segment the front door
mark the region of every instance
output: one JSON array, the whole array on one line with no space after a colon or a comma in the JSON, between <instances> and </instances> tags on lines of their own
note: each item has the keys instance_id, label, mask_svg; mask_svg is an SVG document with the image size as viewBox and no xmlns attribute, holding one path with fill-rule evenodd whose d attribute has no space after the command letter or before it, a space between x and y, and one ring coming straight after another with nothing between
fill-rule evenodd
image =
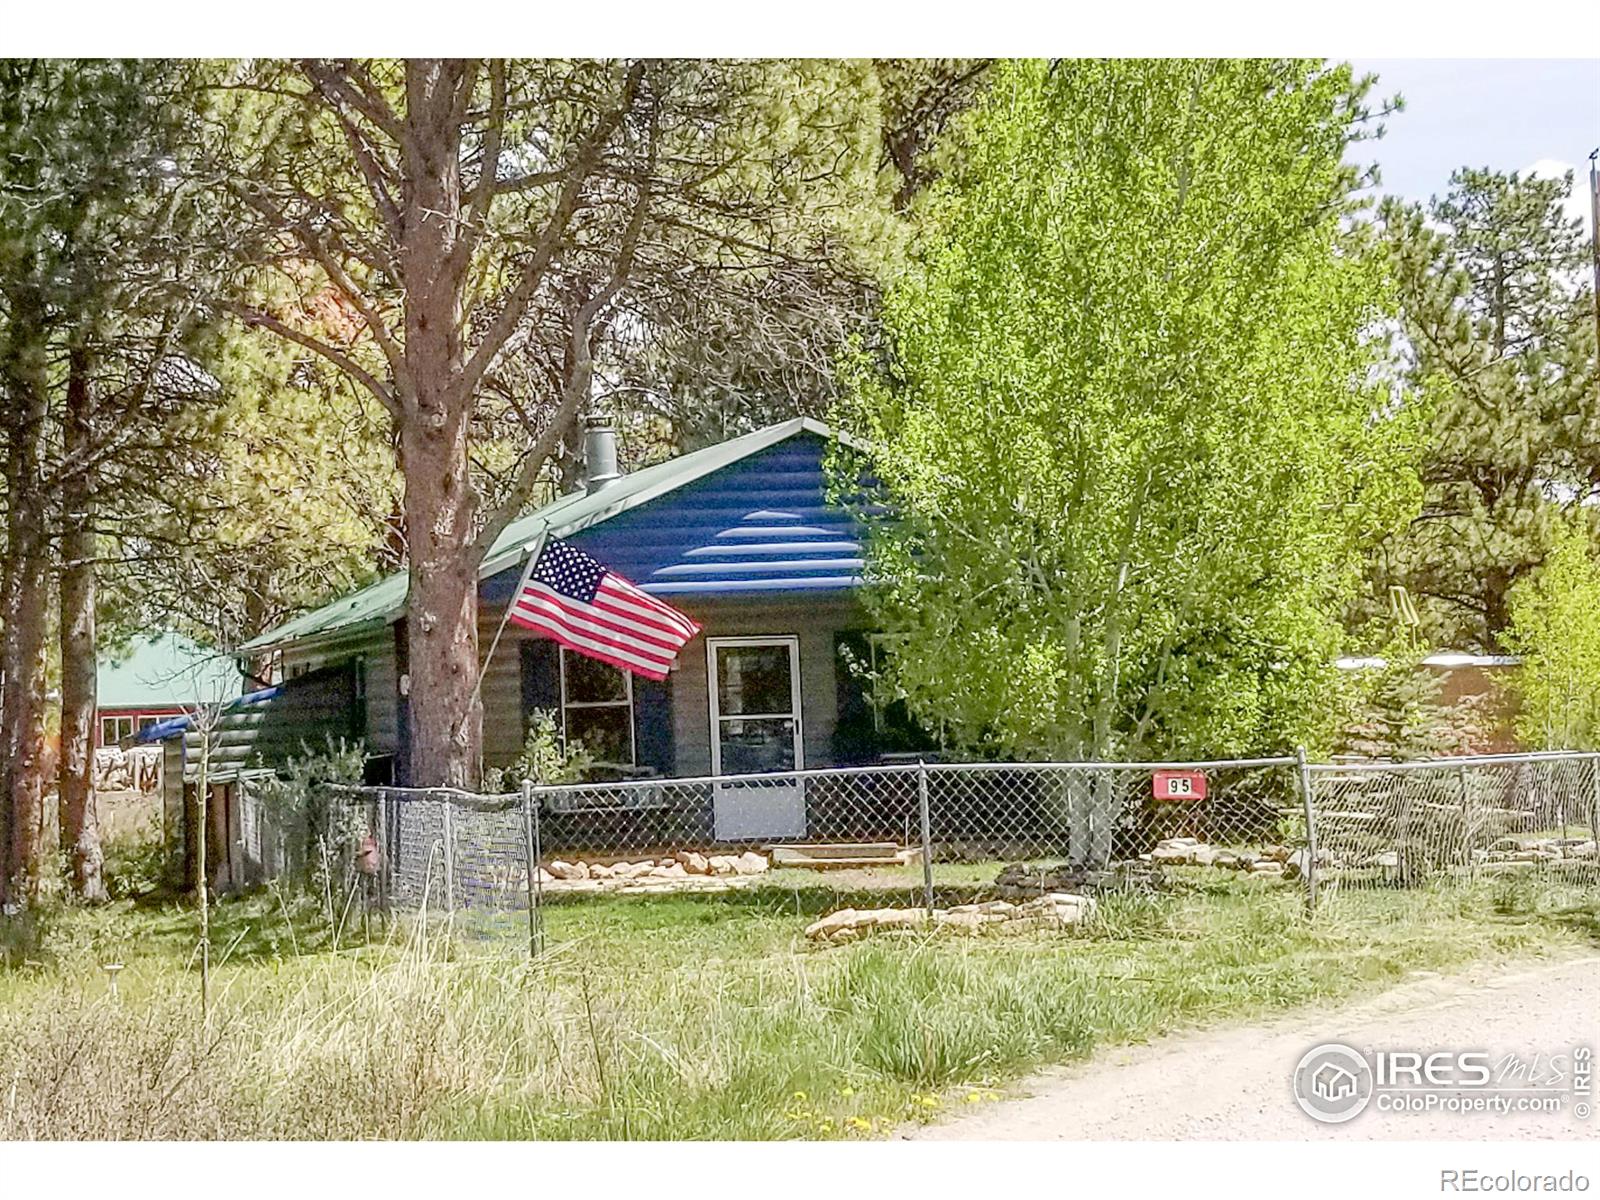
<instances>
[{"instance_id":1,"label":"front door","mask_svg":"<svg viewBox=\"0 0 1600 1200\"><path fill-rule=\"evenodd\" d=\"M707 641L713 775L740 776L803 770L798 638L791 636L714 638ZM713 785L715 833L718 840L791 839L805 836L805 803L803 782L792 777L784 779L719 782Z\"/></svg>"}]
</instances>

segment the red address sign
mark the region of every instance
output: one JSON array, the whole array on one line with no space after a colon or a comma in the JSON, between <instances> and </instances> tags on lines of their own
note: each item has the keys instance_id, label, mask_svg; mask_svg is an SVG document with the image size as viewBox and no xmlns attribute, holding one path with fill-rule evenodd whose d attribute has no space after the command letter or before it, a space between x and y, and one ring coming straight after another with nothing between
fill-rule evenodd
<instances>
[{"instance_id":1,"label":"red address sign","mask_svg":"<svg viewBox=\"0 0 1600 1200\"><path fill-rule=\"evenodd\" d=\"M1207 794L1207 779L1203 771L1171 770L1158 770L1153 773L1154 798L1163 801L1187 801L1204 799Z\"/></svg>"}]
</instances>

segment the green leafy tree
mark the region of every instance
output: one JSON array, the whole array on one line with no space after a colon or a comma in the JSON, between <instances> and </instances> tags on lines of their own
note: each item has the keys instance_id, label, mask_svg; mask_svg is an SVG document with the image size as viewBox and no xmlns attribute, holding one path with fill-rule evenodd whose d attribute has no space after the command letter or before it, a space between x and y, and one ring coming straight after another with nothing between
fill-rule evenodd
<instances>
[{"instance_id":1,"label":"green leafy tree","mask_svg":"<svg viewBox=\"0 0 1600 1200\"><path fill-rule=\"evenodd\" d=\"M1593 296L1582 224L1566 220L1561 207L1573 181L1464 168L1453 175L1448 193L1425 207L1386 201L1381 220L1401 303L1405 382L1430 410L1424 461L1425 504L1410 525L1385 542L1374 557L1372 596L1399 584L1417 598L1423 633L1433 644L1493 650L1510 622L1509 594L1551 551L1568 510L1595 522L1586 501L1600 492L1600 391L1597 387Z\"/></svg>"},{"instance_id":2,"label":"green leafy tree","mask_svg":"<svg viewBox=\"0 0 1600 1200\"><path fill-rule=\"evenodd\" d=\"M1380 265L1347 219L1356 175L1342 160L1369 113L1351 70L1300 61L1003 63L974 118L957 131L956 165L929 198L917 267L889 293L883 315L894 356L883 373L864 368L845 422L861 439L890 517L869 538L870 607L881 627L898 636L892 682L915 716L959 746L1010 755L1097 759L1255 751L1328 737L1337 718L1330 673L1343 634L1336 615L1358 581L1364 539L1394 523L1416 497L1402 419L1387 419L1366 374L1380 348L1367 334L1385 311ZM1074 856L1105 857L1114 813L1100 802L1075 818Z\"/></svg>"},{"instance_id":3,"label":"green leafy tree","mask_svg":"<svg viewBox=\"0 0 1600 1200\"><path fill-rule=\"evenodd\" d=\"M1511 624L1505 639L1523 660L1513 679L1519 706L1515 729L1525 745L1561 749L1600 749L1600 548L1583 526L1570 521L1560 530L1542 566L1513 589L1509 601Z\"/></svg>"}]
</instances>

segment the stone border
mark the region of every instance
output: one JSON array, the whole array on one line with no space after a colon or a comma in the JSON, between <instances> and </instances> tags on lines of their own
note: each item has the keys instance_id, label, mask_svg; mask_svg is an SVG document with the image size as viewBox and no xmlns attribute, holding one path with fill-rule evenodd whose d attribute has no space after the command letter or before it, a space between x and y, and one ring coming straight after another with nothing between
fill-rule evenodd
<instances>
[{"instance_id":1,"label":"stone border","mask_svg":"<svg viewBox=\"0 0 1600 1200\"><path fill-rule=\"evenodd\" d=\"M1096 909L1096 901L1091 897L1058 891L1019 904L998 900L934 910L931 915L925 908L890 908L871 910L842 909L823 917L806 928L806 938L830 944L856 940L874 933L932 928L965 935L984 934L1015 934L1035 930L1058 931L1091 917Z\"/></svg>"}]
</instances>

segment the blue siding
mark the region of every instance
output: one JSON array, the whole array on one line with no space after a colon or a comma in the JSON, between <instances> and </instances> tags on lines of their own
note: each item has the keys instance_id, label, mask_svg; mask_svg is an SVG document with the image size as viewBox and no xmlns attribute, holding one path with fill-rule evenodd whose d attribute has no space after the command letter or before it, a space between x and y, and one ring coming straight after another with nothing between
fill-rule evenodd
<instances>
[{"instance_id":1,"label":"blue siding","mask_svg":"<svg viewBox=\"0 0 1600 1200\"><path fill-rule=\"evenodd\" d=\"M859 530L850 515L826 502L825 440L806 431L577 534L568 540L650 592L661 595L746 597L847 592L860 584L863 561ZM509 569L484 582L484 600L505 602L519 573Z\"/></svg>"}]
</instances>

